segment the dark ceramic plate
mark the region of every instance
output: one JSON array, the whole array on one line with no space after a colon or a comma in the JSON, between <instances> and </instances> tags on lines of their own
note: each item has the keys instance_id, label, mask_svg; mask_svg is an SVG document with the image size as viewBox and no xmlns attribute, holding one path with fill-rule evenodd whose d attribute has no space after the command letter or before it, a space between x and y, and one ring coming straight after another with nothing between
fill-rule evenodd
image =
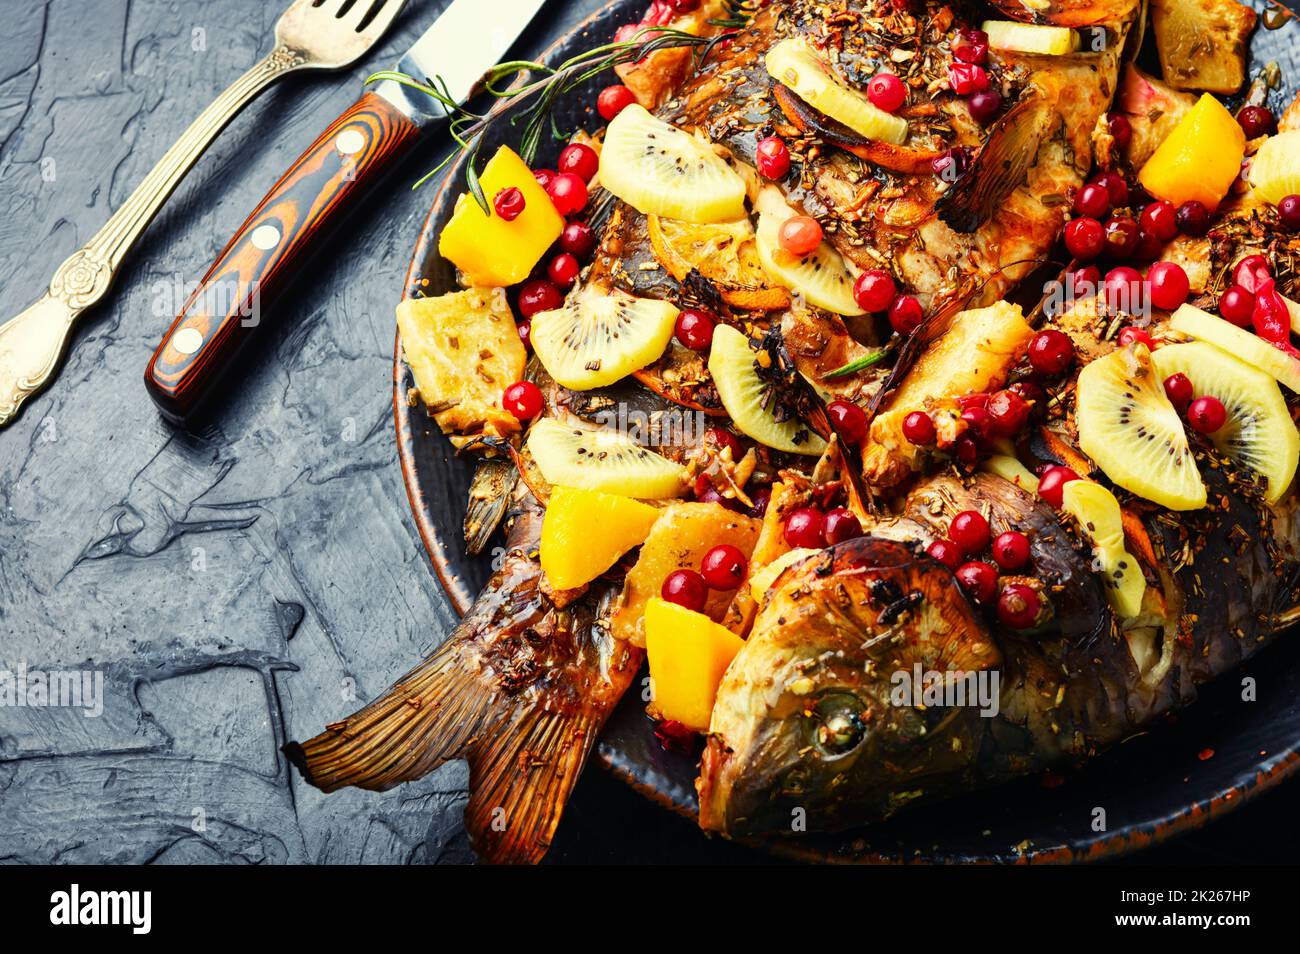
<instances>
[{"instance_id":1,"label":"dark ceramic plate","mask_svg":"<svg viewBox=\"0 0 1300 954\"><path fill-rule=\"evenodd\" d=\"M1067 775L1028 779L916 811L885 823L846 834L773 838L762 845L779 854L813 860L856 862L1052 862L1095 859L1136 849L1177 832L1196 828L1291 774L1300 766L1300 646L1291 632L1239 673L1228 675L1207 688L1193 707ZM400 355L400 339L394 355L394 408L400 460L417 525L442 584L462 613L490 575L487 557L467 557L461 529L473 464L457 457L422 409L409 408L404 397L412 382ZM695 815L695 759L662 749L634 693L613 714L598 743L594 758L647 796L685 815ZM436 295L454 288L453 268L437 254L436 239L464 185L459 162L448 171L416 246L404 294ZM615 0L550 48L549 63L610 39L619 25L637 19L647 0ZM1256 29L1253 45L1254 67L1276 59L1292 89L1272 96L1276 109L1288 102L1300 64L1300 23L1290 18L1277 30ZM561 106L561 128L595 128L594 100L600 80ZM512 135L509 123L499 123L481 151L488 156ZM1255 680L1255 702L1242 701L1244 679ZM1097 808L1105 810L1105 831L1093 829Z\"/></svg>"}]
</instances>

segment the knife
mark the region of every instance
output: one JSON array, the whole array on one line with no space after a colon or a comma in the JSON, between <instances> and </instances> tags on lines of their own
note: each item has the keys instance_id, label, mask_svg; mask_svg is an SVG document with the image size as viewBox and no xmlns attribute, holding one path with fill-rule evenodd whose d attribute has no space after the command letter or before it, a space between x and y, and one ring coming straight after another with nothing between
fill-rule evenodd
<instances>
[{"instance_id":1,"label":"knife","mask_svg":"<svg viewBox=\"0 0 1300 954\"><path fill-rule=\"evenodd\" d=\"M259 326L261 305L288 285L324 235L405 154L449 116L446 106L431 97L389 79L375 84L329 126L276 183L223 250L190 296L153 354L145 373L146 387L165 419L182 424L206 399ZM545 0L493 0L490 17L482 0L455 0L398 61L395 70L423 80L439 79L450 99L462 104L476 91L488 70L500 60L543 4Z\"/></svg>"}]
</instances>

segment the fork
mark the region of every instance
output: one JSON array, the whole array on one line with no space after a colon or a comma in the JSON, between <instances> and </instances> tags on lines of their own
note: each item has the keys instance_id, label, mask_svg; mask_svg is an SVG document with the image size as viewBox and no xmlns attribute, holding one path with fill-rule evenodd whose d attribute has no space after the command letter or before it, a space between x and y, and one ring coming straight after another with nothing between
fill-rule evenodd
<instances>
[{"instance_id":1,"label":"fork","mask_svg":"<svg viewBox=\"0 0 1300 954\"><path fill-rule=\"evenodd\" d=\"M0 428L14 419L25 400L48 383L59 363L76 319L106 296L127 253L200 155L241 109L271 83L292 72L304 70L335 70L352 64L376 44L404 6L407 0L295 0L276 21L274 48L215 99L169 149L130 196L85 246L72 254L57 269L45 294L34 304L0 327Z\"/></svg>"}]
</instances>

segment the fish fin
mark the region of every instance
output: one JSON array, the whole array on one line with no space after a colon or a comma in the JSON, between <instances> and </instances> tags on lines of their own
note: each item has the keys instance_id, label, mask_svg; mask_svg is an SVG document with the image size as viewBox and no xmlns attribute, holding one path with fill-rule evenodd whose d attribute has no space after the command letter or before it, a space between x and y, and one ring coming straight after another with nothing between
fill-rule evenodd
<instances>
[{"instance_id":1,"label":"fish fin","mask_svg":"<svg viewBox=\"0 0 1300 954\"><path fill-rule=\"evenodd\" d=\"M1029 86L1022 97L994 126L987 140L967 171L942 194L935 204L935 210L941 220L958 233L972 233L984 224L1025 179L1036 158L1053 113L1043 92Z\"/></svg>"},{"instance_id":2,"label":"fish fin","mask_svg":"<svg viewBox=\"0 0 1300 954\"><path fill-rule=\"evenodd\" d=\"M564 807L608 710L602 707L548 708L546 701L527 692L511 693L502 688L471 640L454 637L383 695L356 713L309 740L289 743L283 750L308 783L328 793L348 785L379 791L422 777L450 759L463 758L469 763L472 794L463 817L475 853L486 863L536 863L546 853Z\"/></svg>"}]
</instances>

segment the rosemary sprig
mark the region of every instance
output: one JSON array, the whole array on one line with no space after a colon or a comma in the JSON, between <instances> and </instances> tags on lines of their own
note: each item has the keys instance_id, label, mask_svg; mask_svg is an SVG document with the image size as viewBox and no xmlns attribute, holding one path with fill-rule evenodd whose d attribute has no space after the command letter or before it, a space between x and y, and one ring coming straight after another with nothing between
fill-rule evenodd
<instances>
[{"instance_id":1,"label":"rosemary sprig","mask_svg":"<svg viewBox=\"0 0 1300 954\"><path fill-rule=\"evenodd\" d=\"M705 37L666 27L646 26L626 41L605 44L580 53L553 68L533 61L511 61L494 66L485 76L485 91L499 100L527 104L523 110L510 116L511 125L523 124L517 152L531 167L546 132L560 141L568 137L558 127L553 116L553 105L560 98L606 70L621 64L636 62L659 50L684 47L697 49L697 66L705 61L716 44L735 35L734 31ZM465 174L469 191L487 214L491 208L479 182L476 166L479 147L486 129L504 114L475 114L454 100L441 77L421 79L401 72L385 70L369 76L365 84L389 80L422 92L440 103L451 117L450 133L458 146L445 160L415 183L417 189L464 151L470 152ZM727 0L728 19L722 26L743 26L751 12L745 13L754 0ZM513 88L516 79L535 77Z\"/></svg>"},{"instance_id":2,"label":"rosemary sprig","mask_svg":"<svg viewBox=\"0 0 1300 954\"><path fill-rule=\"evenodd\" d=\"M879 363L888 353L889 348L881 348L848 363L823 375L824 379L836 379L850 375Z\"/></svg>"}]
</instances>

